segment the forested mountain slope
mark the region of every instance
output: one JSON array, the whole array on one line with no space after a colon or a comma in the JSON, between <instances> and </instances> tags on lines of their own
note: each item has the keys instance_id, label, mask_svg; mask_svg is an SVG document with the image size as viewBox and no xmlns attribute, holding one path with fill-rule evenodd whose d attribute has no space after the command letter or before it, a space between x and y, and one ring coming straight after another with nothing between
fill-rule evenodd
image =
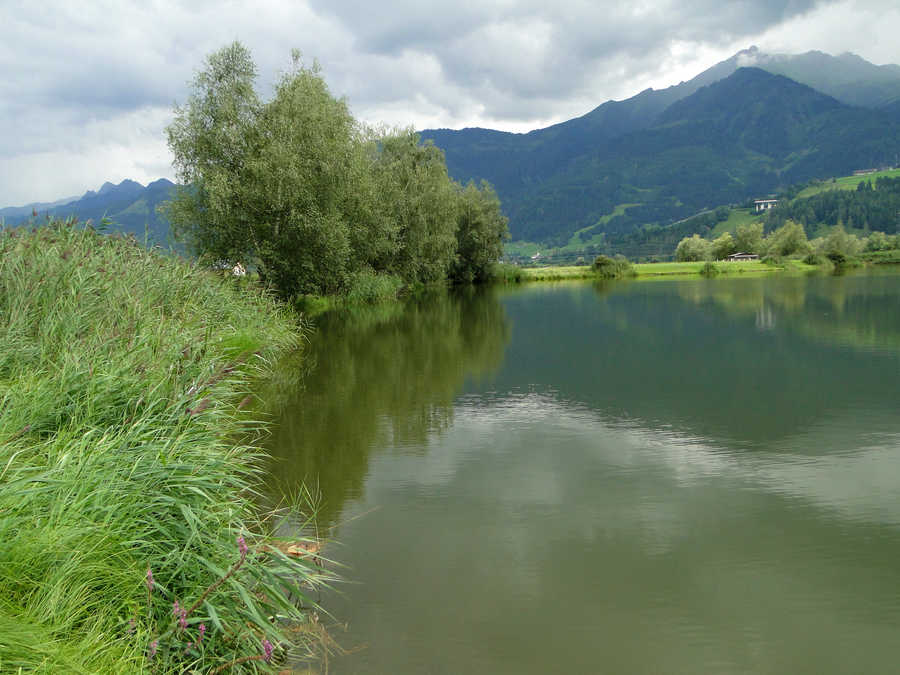
<instances>
[{"instance_id":1,"label":"forested mountain slope","mask_svg":"<svg viewBox=\"0 0 900 675\"><path fill-rule=\"evenodd\" d=\"M561 244L577 232L588 238L599 232L623 233L648 224L668 224L709 207L763 195L784 186L813 178L850 173L855 169L894 163L900 152L900 120L889 112L850 106L788 78L755 68L742 68L683 97L674 87L660 92L647 91L627 101L606 103L585 117L524 135L478 130L423 133L446 151L449 170L461 181L481 176L495 184L510 218L512 238ZM621 215L600 220L622 205L628 205Z\"/></svg>"},{"instance_id":2,"label":"forested mountain slope","mask_svg":"<svg viewBox=\"0 0 900 675\"><path fill-rule=\"evenodd\" d=\"M144 186L137 182L126 179L117 185L107 182L97 191L88 191L80 198L61 205L47 205L43 208L36 209L39 218L50 216L65 218L73 215L81 221L92 220L96 226L105 217L112 221L111 230L133 234L141 240L148 234L150 242L163 245L168 242L169 224L157 211L156 206L170 198L175 184L163 178ZM21 209L3 209L8 212L5 222L14 226L32 218L32 210L23 213Z\"/></svg>"}]
</instances>

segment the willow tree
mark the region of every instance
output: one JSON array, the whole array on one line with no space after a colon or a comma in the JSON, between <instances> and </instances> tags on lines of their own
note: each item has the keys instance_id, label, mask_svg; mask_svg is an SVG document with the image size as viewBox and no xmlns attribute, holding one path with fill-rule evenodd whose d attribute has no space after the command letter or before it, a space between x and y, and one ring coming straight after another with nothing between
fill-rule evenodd
<instances>
[{"instance_id":1,"label":"willow tree","mask_svg":"<svg viewBox=\"0 0 900 675\"><path fill-rule=\"evenodd\" d=\"M168 144L173 154L179 186L172 201L167 204L165 210L177 238L187 243L196 252L218 259L236 262L247 259L254 250L247 235L253 219L246 207L243 191L248 159L254 151L257 141L257 122L261 106L255 91L256 69L248 50L236 42L208 56L204 68L195 76L190 96L184 106L175 108L175 120L167 127Z\"/></svg>"},{"instance_id":2,"label":"willow tree","mask_svg":"<svg viewBox=\"0 0 900 675\"><path fill-rule=\"evenodd\" d=\"M458 283L479 283L487 281L491 276L493 264L497 262L503 253L503 241L508 238L508 219L502 214L500 201L495 192L485 180L477 187L473 181L459 190L458 197L456 237L457 241L457 255L451 270L451 278Z\"/></svg>"},{"instance_id":3,"label":"willow tree","mask_svg":"<svg viewBox=\"0 0 900 675\"><path fill-rule=\"evenodd\" d=\"M386 263L386 271L398 275L408 283L429 283L446 279L456 255L457 193L455 184L448 176L443 152L431 143L420 144L418 135L409 129L392 132L383 136L379 141L378 159L375 168L380 197L386 216L395 226L392 234L394 253Z\"/></svg>"},{"instance_id":4,"label":"willow tree","mask_svg":"<svg viewBox=\"0 0 900 675\"><path fill-rule=\"evenodd\" d=\"M295 53L294 66L277 85L274 98L262 109L258 119L257 142L247 164L247 204L255 215L251 229L263 275L285 293L336 293L343 289L351 270L351 244L347 208L354 190L359 147L355 140L356 124L345 102L332 97L317 67L305 68Z\"/></svg>"},{"instance_id":5,"label":"willow tree","mask_svg":"<svg viewBox=\"0 0 900 675\"><path fill-rule=\"evenodd\" d=\"M191 95L185 105L176 109L175 121L166 129L181 187L167 210L175 231L206 259L253 262L262 277L284 295L339 292L346 282L352 262L351 243L347 213L351 204L358 210L355 186L363 172L363 146L357 142L357 126L345 102L332 96L317 67L305 67L295 51L292 67L281 79L270 102L261 103L254 89L256 70L248 50L237 41L207 57L205 67L195 78Z\"/></svg>"},{"instance_id":6,"label":"willow tree","mask_svg":"<svg viewBox=\"0 0 900 675\"><path fill-rule=\"evenodd\" d=\"M255 91L256 69L247 48L236 42L210 55L194 80L191 94L166 131L181 186L166 210L176 235L208 262L249 263L282 295L343 293L369 281L373 275L391 275L408 284L444 282L451 273L467 281L485 278L485 262L499 257L499 243L507 227L494 192L485 186L461 189L447 174L443 152L430 143L422 144L411 129L379 135L358 125L344 100L331 95L317 65L306 67L295 50L291 69L280 78L271 101L262 102Z\"/></svg>"}]
</instances>

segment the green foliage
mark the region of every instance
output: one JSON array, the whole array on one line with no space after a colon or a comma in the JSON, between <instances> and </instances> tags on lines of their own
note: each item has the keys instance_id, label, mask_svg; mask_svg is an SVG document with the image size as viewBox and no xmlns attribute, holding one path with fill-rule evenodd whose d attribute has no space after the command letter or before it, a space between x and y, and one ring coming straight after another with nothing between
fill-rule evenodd
<instances>
[{"instance_id":1,"label":"green foliage","mask_svg":"<svg viewBox=\"0 0 900 675\"><path fill-rule=\"evenodd\" d=\"M491 265L490 278L494 281L502 283L519 283L523 281L523 273L521 268L517 265L502 263L495 263Z\"/></svg>"},{"instance_id":2,"label":"green foliage","mask_svg":"<svg viewBox=\"0 0 900 675\"><path fill-rule=\"evenodd\" d=\"M865 241L863 248L863 250L867 252L888 250L892 248L896 237L889 237L882 232L878 231L872 233Z\"/></svg>"},{"instance_id":3,"label":"green foliage","mask_svg":"<svg viewBox=\"0 0 900 675\"><path fill-rule=\"evenodd\" d=\"M683 262L699 261L708 260L712 254L712 249L711 242L702 238L697 233L681 240L676 248L675 255L676 261Z\"/></svg>"},{"instance_id":4,"label":"green foliage","mask_svg":"<svg viewBox=\"0 0 900 675\"><path fill-rule=\"evenodd\" d=\"M731 234L726 232L712 242L711 249L712 257L717 260L721 260L739 251Z\"/></svg>"},{"instance_id":5,"label":"green foliage","mask_svg":"<svg viewBox=\"0 0 900 675\"><path fill-rule=\"evenodd\" d=\"M621 278L629 276L634 276L634 271L630 262L622 256L617 256L613 258L604 255L600 255L595 259L592 266L595 273L600 277L606 279L610 279Z\"/></svg>"},{"instance_id":6,"label":"green foliage","mask_svg":"<svg viewBox=\"0 0 900 675\"><path fill-rule=\"evenodd\" d=\"M821 254L815 252L816 247L813 247L813 251L809 253L803 258L803 262L808 265L821 266L826 266L831 264L828 258Z\"/></svg>"},{"instance_id":7,"label":"green foliage","mask_svg":"<svg viewBox=\"0 0 900 675\"><path fill-rule=\"evenodd\" d=\"M283 296L349 294L368 302L375 297L393 296L396 277L409 286L445 282L450 275L461 282L486 280L489 264L498 258L506 227L495 193L487 186L462 188L449 178L442 151L427 142L424 146L411 128L379 134L356 123L345 101L332 97L317 66L305 67L295 52L292 67L281 79L270 102L261 102L254 89L256 71L248 50L236 42L210 56L194 83L193 93L166 131L182 186L166 211L177 233L208 262L242 262L255 266L262 280ZM372 275L387 275L388 279L373 286Z\"/></svg>"},{"instance_id":8,"label":"green foliage","mask_svg":"<svg viewBox=\"0 0 900 675\"><path fill-rule=\"evenodd\" d=\"M771 228L779 226L787 220L792 219L803 224L810 235L821 225L833 226L842 225L848 228L877 230L889 234L897 233L900 226L900 177L880 176L873 185L870 181L859 181L855 189L829 189L801 198L781 203L766 215L767 227Z\"/></svg>"},{"instance_id":9,"label":"green foliage","mask_svg":"<svg viewBox=\"0 0 900 675\"><path fill-rule=\"evenodd\" d=\"M396 276L385 274L377 274L371 270L362 270L351 275L349 286L346 296L346 300L351 303L366 304L375 304L387 302L396 299L403 285L403 280Z\"/></svg>"},{"instance_id":10,"label":"green foliage","mask_svg":"<svg viewBox=\"0 0 900 675\"><path fill-rule=\"evenodd\" d=\"M778 258L797 254L805 255L810 249L804 229L799 223L792 221L787 221L784 225L770 234L763 242L763 247L768 256Z\"/></svg>"},{"instance_id":11,"label":"green foliage","mask_svg":"<svg viewBox=\"0 0 900 675\"><path fill-rule=\"evenodd\" d=\"M718 276L720 273L720 271L716 264L708 260L700 269L699 274L704 277L710 278Z\"/></svg>"},{"instance_id":12,"label":"green foliage","mask_svg":"<svg viewBox=\"0 0 900 675\"><path fill-rule=\"evenodd\" d=\"M900 264L900 248L896 248L891 250L878 251L865 253L863 255L863 259L874 264Z\"/></svg>"},{"instance_id":13,"label":"green foliage","mask_svg":"<svg viewBox=\"0 0 900 675\"><path fill-rule=\"evenodd\" d=\"M504 239L508 238L507 219L502 213L499 199L489 184L482 180L481 186L477 186L471 182L459 191L456 235L457 241L457 258L450 273L456 283L484 282L491 278L492 267L501 256Z\"/></svg>"},{"instance_id":14,"label":"green foliage","mask_svg":"<svg viewBox=\"0 0 900 675\"><path fill-rule=\"evenodd\" d=\"M256 70L248 50L236 42L208 57L204 68L195 77L192 93L184 107L176 107L174 120L167 129L168 145L173 154L177 176L182 185L164 210L176 234L196 250L208 254L211 258L236 261L249 259L250 246L243 234L251 225L241 202L241 192L247 188L248 161L256 139L256 122L261 106L254 89Z\"/></svg>"},{"instance_id":15,"label":"green foliage","mask_svg":"<svg viewBox=\"0 0 900 675\"><path fill-rule=\"evenodd\" d=\"M760 222L754 222L740 225L736 229L734 239L735 248L740 252L754 254L761 254L763 249L762 245L764 225Z\"/></svg>"},{"instance_id":16,"label":"green foliage","mask_svg":"<svg viewBox=\"0 0 900 675\"><path fill-rule=\"evenodd\" d=\"M260 551L278 521L263 521L253 496L264 456L252 443L265 426L242 410L248 379L267 374L271 358L299 341L296 319L263 293L241 289L217 274L144 248L135 241L53 222L47 227L0 231L0 468L0 662L3 670L32 672L206 672L244 657L258 659L264 638L275 644L300 638L286 627L308 620L307 613L288 599L288 592L304 598L323 573L310 562ZM252 552L245 563L187 613L185 630L176 630L171 607L176 600L190 609L241 557L234 538L243 535ZM149 595L144 582L149 568L157 582ZM158 652L151 665L148 651L155 640ZM207 629L202 641L196 643L201 622ZM274 614L285 618L286 624L268 621Z\"/></svg>"},{"instance_id":17,"label":"green foliage","mask_svg":"<svg viewBox=\"0 0 900 675\"><path fill-rule=\"evenodd\" d=\"M384 266L392 273L399 275L408 285L417 282L427 284L445 280L453 263L456 250L456 235L458 203L456 186L448 177L442 151L431 144L420 145L414 131L408 129L390 133L379 140L380 150L375 166L375 176L381 207L395 228L393 254Z\"/></svg>"},{"instance_id":18,"label":"green foliage","mask_svg":"<svg viewBox=\"0 0 900 675\"><path fill-rule=\"evenodd\" d=\"M837 257L848 258L856 257L861 251L863 246L859 239L854 235L848 234L843 227L838 226L833 229L825 238L822 244L822 253L834 261Z\"/></svg>"},{"instance_id":19,"label":"green foliage","mask_svg":"<svg viewBox=\"0 0 900 675\"><path fill-rule=\"evenodd\" d=\"M556 246L566 244L578 232L617 238L639 233L644 227L678 225L680 221L715 204L734 204L778 190L783 185L848 173L859 168L893 162L900 147L900 123L879 112L843 105L828 96L781 77L746 68L698 90L699 82L690 90L645 92L627 101L610 102L579 118L523 135L476 129L431 131L426 134L446 151L451 174L458 180L486 178L496 186L510 218L514 238ZM640 241L631 242L640 255L668 254L677 244L677 237L661 250L639 249ZM601 223L621 204L637 205ZM698 226L679 236L704 232Z\"/></svg>"}]
</instances>

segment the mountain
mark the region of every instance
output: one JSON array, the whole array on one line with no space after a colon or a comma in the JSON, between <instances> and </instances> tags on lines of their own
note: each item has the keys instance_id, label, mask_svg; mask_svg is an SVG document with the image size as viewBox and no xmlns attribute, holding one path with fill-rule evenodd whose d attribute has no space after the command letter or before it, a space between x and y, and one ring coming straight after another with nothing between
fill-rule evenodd
<instances>
[{"instance_id":1,"label":"mountain","mask_svg":"<svg viewBox=\"0 0 900 675\"><path fill-rule=\"evenodd\" d=\"M900 99L900 66L892 64L877 66L852 53L845 53L835 57L818 51L813 51L797 55L776 54L770 55L760 52L755 47L733 56L739 66L754 66L775 74L780 74L827 94L846 104L872 108L880 108Z\"/></svg>"},{"instance_id":2,"label":"mountain","mask_svg":"<svg viewBox=\"0 0 900 675\"><path fill-rule=\"evenodd\" d=\"M163 178L144 186L135 181L126 179L117 185L107 182L96 191L89 190L82 197L71 199L63 203L32 205L39 216L76 217L83 222L91 219L97 225L105 217L113 222L109 230L133 234L142 241L146 233L152 243L167 244L169 229L168 222L157 213L156 206L170 198L175 184ZM32 217L32 208L16 207L12 209L1 209L0 214L7 223L13 225L25 222Z\"/></svg>"},{"instance_id":3,"label":"mountain","mask_svg":"<svg viewBox=\"0 0 900 675\"><path fill-rule=\"evenodd\" d=\"M851 172L857 168L895 163L897 153L899 112L891 102L878 111L851 105L781 75L755 68L739 67L741 62L764 61L770 66L813 71L818 59L848 66L832 79L860 96L864 88L847 86L846 75L853 67L889 84L896 67L874 66L854 56L831 57L817 52L791 57L763 55L754 48L740 52L689 81L659 91L647 90L625 101L610 101L579 118L522 135L482 129L426 130L421 135L444 150L450 175L463 182L485 178L493 184L504 203L513 238L561 244L577 233L586 240L602 232L623 232L643 225L671 223L711 205L740 201L767 193L789 183Z\"/></svg>"},{"instance_id":4,"label":"mountain","mask_svg":"<svg viewBox=\"0 0 900 675\"><path fill-rule=\"evenodd\" d=\"M14 219L26 218L36 212L40 211L42 212L55 207L62 206L71 202L78 200L79 196L73 196L49 202L37 202L31 203L18 207L6 207L0 208L0 222L10 222Z\"/></svg>"}]
</instances>

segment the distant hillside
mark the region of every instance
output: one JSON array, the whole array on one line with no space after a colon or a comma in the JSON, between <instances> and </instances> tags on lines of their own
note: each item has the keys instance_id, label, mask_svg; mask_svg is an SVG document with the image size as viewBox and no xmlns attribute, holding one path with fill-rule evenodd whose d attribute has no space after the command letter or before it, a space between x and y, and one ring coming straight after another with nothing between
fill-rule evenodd
<instances>
[{"instance_id":1,"label":"distant hillside","mask_svg":"<svg viewBox=\"0 0 900 675\"><path fill-rule=\"evenodd\" d=\"M91 220L97 225L105 217L112 221L112 230L133 234L142 240L146 230L152 243L167 244L170 225L156 213L156 206L170 198L174 183L163 178L144 186L132 180L125 180L116 185L107 182L97 191L88 191L82 197L67 201L63 204L38 204L0 210L0 214L9 225L20 224L32 217L32 207L41 218L47 215L62 217L75 216L81 221Z\"/></svg>"},{"instance_id":2,"label":"distant hillside","mask_svg":"<svg viewBox=\"0 0 900 675\"><path fill-rule=\"evenodd\" d=\"M626 101L605 103L586 116L527 134L511 134L479 129L422 132L445 150L449 172L459 180L485 178L494 184L505 206L513 238L562 245L577 233L588 242L601 233L624 234L649 224L666 225L718 204L738 202L813 178L850 173L857 168L893 164L900 155L900 119L889 112L850 106L809 87L756 68L739 68L723 79L717 77L739 61L739 54L689 82L658 92L648 90Z\"/></svg>"},{"instance_id":3,"label":"distant hillside","mask_svg":"<svg viewBox=\"0 0 900 675\"><path fill-rule=\"evenodd\" d=\"M596 252L621 253L633 259L657 258L666 259L672 255L678 242L684 237L698 234L707 238L713 238L725 232L734 232L737 226L756 221L763 223L765 232L769 232L783 225L789 219L801 223L810 239L820 235L822 230L841 225L852 231L878 231L890 235L900 232L900 169L861 176L846 176L805 186L801 185L792 186L785 191L776 207L762 214L756 214L753 208L730 208L724 205L663 228L645 228L620 236L610 236L604 240L604 246Z\"/></svg>"},{"instance_id":4,"label":"distant hillside","mask_svg":"<svg viewBox=\"0 0 900 675\"><path fill-rule=\"evenodd\" d=\"M0 221L9 222L13 219L26 218L36 212L41 212L70 203L79 199L78 195L49 202L36 202L17 207L6 207L0 208Z\"/></svg>"},{"instance_id":5,"label":"distant hillside","mask_svg":"<svg viewBox=\"0 0 900 675\"><path fill-rule=\"evenodd\" d=\"M846 53L835 57L818 51L813 51L798 55L767 55L754 48L736 55L737 65L758 67L774 74L780 74L827 94L846 104L872 108L881 108L900 99L900 66L893 64L877 66L854 54Z\"/></svg>"}]
</instances>

